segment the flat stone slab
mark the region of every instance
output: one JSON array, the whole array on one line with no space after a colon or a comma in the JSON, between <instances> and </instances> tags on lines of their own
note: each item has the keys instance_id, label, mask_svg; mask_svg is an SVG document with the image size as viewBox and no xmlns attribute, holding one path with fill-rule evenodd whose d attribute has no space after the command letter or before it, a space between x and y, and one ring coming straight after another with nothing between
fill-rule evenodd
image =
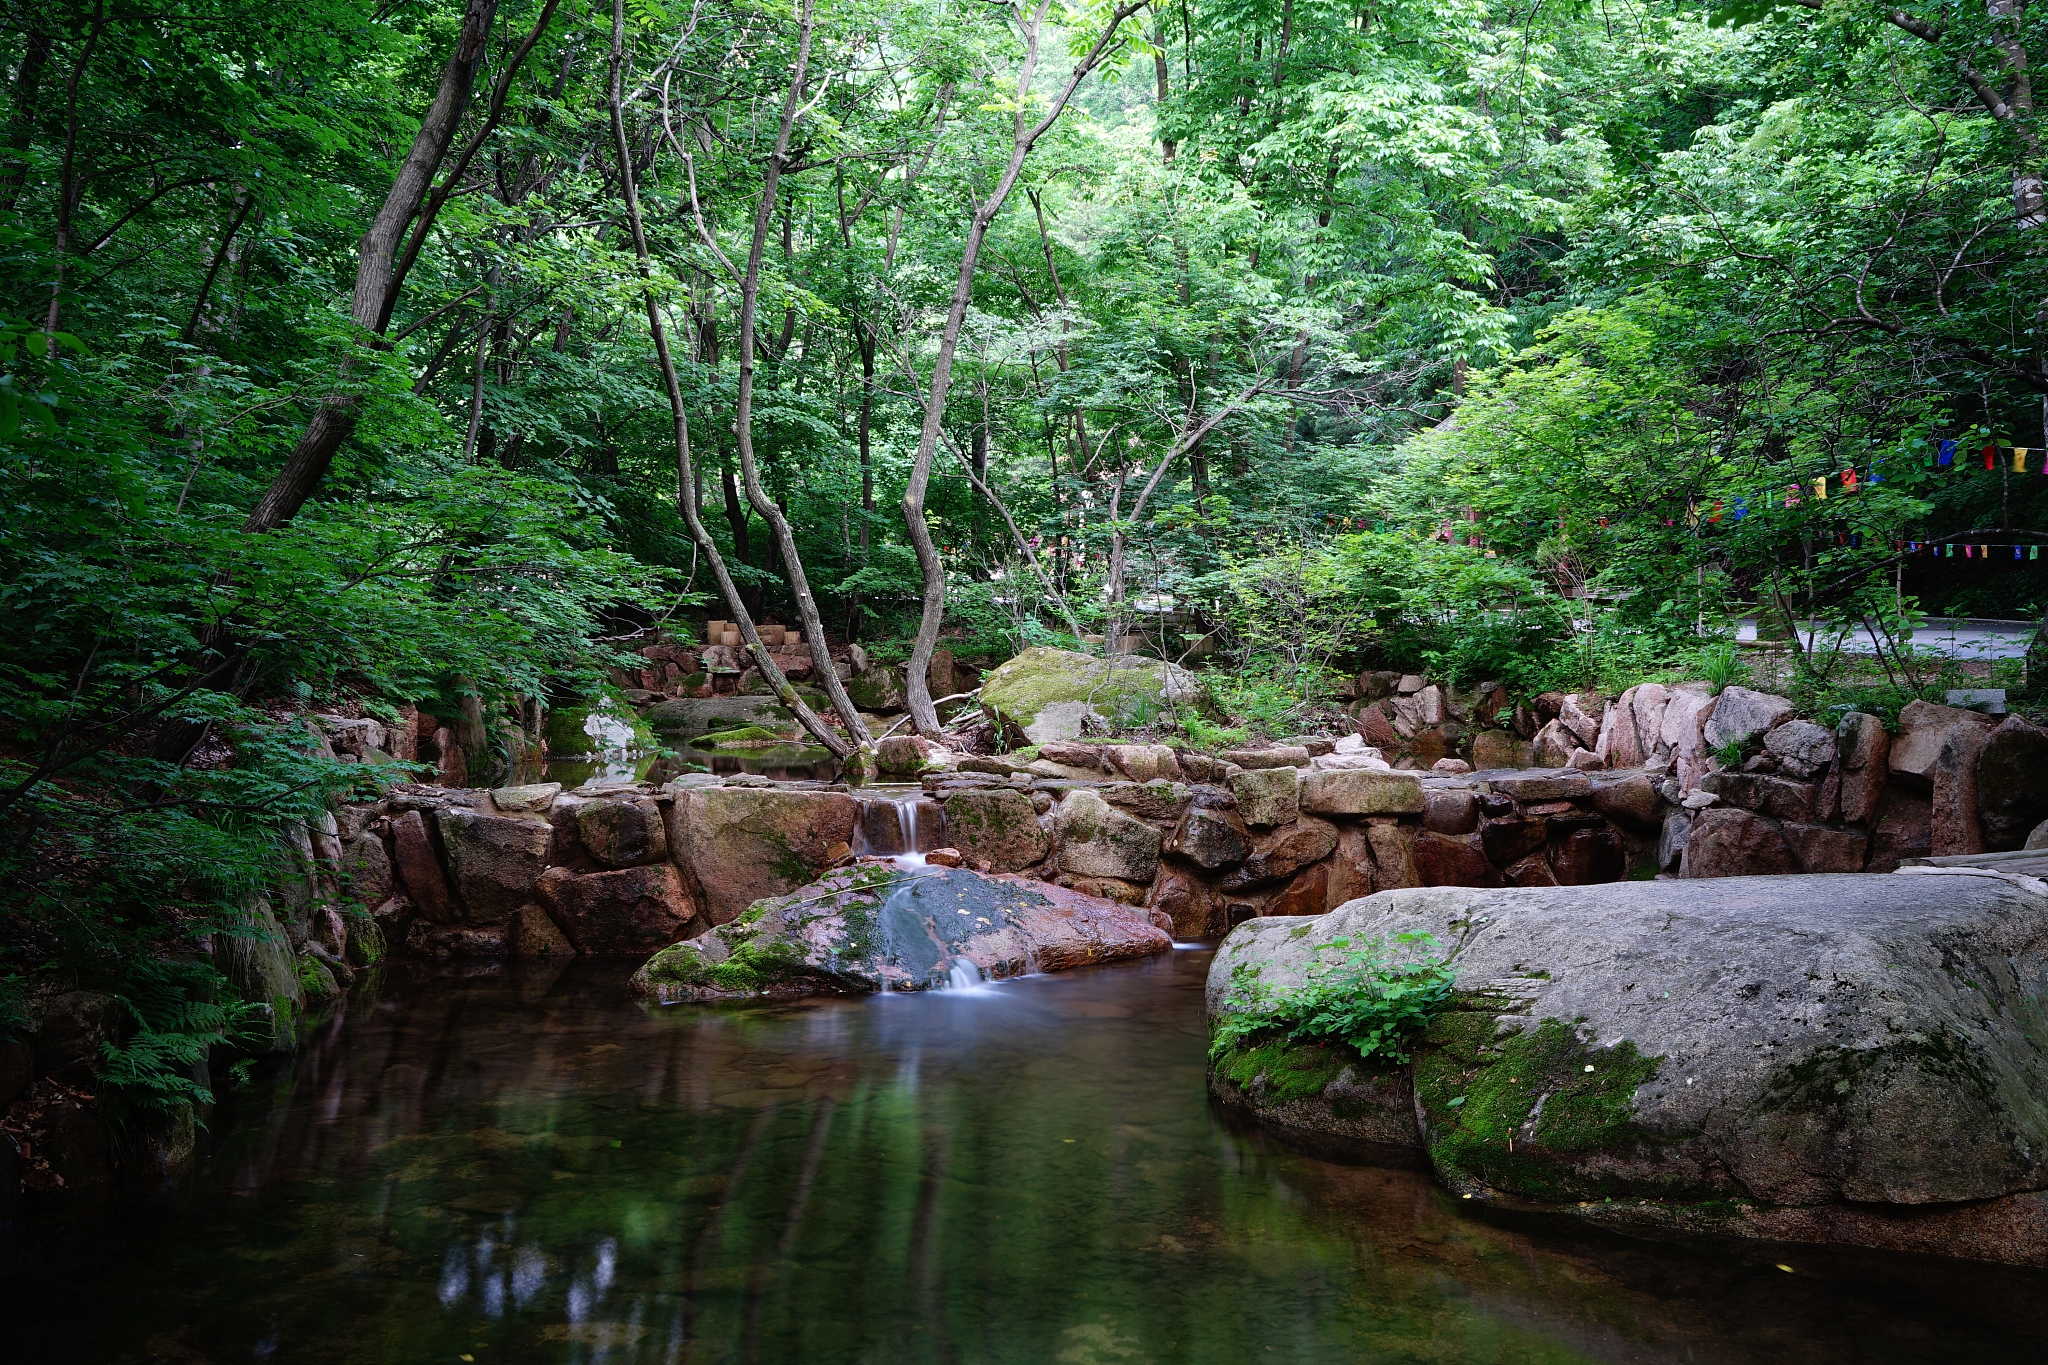
<instances>
[{"instance_id":1,"label":"flat stone slab","mask_svg":"<svg viewBox=\"0 0 2048 1365\"><path fill-rule=\"evenodd\" d=\"M1492 890L1449 887L1382 892L1313 918L1255 918L1235 928L1216 956L1208 986L1211 1014L1258 1008L1258 993L1298 985L1324 947L1426 932L1452 953L1458 994L1403 1068L1323 1060L1332 1099L1278 1090L1251 1053L1218 1064L1238 1076L1218 1093L1288 1127L1328 1138L1395 1132L1419 1118L1417 1137L1445 1184L1476 1197L1513 1198L1594 1218L1759 1237L1838 1242L2048 1266L2048 883L1994 868ZM1380 1095L1389 1112L1362 1121L1360 1095Z\"/></svg>"}]
</instances>

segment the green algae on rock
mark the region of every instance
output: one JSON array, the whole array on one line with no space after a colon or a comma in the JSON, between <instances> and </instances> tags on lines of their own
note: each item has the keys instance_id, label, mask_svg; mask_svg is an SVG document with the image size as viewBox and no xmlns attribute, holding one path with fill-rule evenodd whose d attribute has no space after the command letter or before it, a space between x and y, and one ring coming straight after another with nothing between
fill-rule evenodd
<instances>
[{"instance_id":1,"label":"green algae on rock","mask_svg":"<svg viewBox=\"0 0 2048 1365\"><path fill-rule=\"evenodd\" d=\"M1054 740L1079 738L1086 716L1134 721L1151 718L1171 705L1199 705L1203 695L1193 676L1177 666L1139 656L1121 655L1111 660L1041 646L1028 648L990 672L983 680L979 699L985 713L1019 742L1039 744Z\"/></svg>"},{"instance_id":2,"label":"green algae on rock","mask_svg":"<svg viewBox=\"0 0 2048 1365\"><path fill-rule=\"evenodd\" d=\"M1171 949L1171 938L1142 911L1052 885L952 868L905 868L875 862L833 872L788 895L761 900L726 925L656 953L633 977L633 990L661 1003L925 990L1150 955Z\"/></svg>"}]
</instances>

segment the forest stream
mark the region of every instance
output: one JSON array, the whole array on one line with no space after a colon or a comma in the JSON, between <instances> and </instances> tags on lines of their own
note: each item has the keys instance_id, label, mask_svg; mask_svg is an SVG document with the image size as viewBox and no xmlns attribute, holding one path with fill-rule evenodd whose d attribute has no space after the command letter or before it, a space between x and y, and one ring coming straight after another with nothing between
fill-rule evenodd
<instances>
[{"instance_id":1,"label":"forest stream","mask_svg":"<svg viewBox=\"0 0 2048 1365\"><path fill-rule=\"evenodd\" d=\"M972 1362L1077 1365L1380 1362L1920 1362L2023 1358L2048 1326L2048 1276L2005 1268L1754 1244L1676 1247L1482 1215L1414 1170L1329 1163L1232 1124L1205 1096L1202 986L1211 952L1186 948L1150 962L940 992L759 1007L641 1008L625 992L632 959L526 964L468 978L402 964L349 996L296 1057L237 1091L215 1115L208 1155L182 1186L37 1222L0 1278L10 1360L88 1362Z\"/></svg>"}]
</instances>

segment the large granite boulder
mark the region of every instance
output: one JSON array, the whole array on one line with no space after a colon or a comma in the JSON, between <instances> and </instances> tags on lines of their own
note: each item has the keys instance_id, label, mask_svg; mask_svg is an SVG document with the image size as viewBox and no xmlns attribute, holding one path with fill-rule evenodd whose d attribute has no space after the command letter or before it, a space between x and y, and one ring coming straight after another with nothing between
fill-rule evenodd
<instances>
[{"instance_id":1,"label":"large granite boulder","mask_svg":"<svg viewBox=\"0 0 2048 1365\"><path fill-rule=\"evenodd\" d=\"M1055 813L1056 859L1060 870L1080 876L1112 877L1142 884L1149 883L1157 872L1162 839L1159 830L1115 808L1093 789L1077 788L1066 793Z\"/></svg>"},{"instance_id":2,"label":"large granite boulder","mask_svg":"<svg viewBox=\"0 0 2048 1365\"><path fill-rule=\"evenodd\" d=\"M713 925L727 923L757 900L786 893L815 880L824 870L849 855L861 804L846 793L746 787L709 788L674 788L667 833L670 855L700 893L702 911Z\"/></svg>"},{"instance_id":3,"label":"large granite boulder","mask_svg":"<svg viewBox=\"0 0 2048 1365\"><path fill-rule=\"evenodd\" d=\"M1451 1189L1481 1199L1506 1197L1612 1223L1790 1240L1849 1243L2036 1265L2048 1264L2048 1041L2035 1004L2048 990L2048 900L2035 880L1960 870L1893 874L1638 883L1551 889L1431 889L1379 894L1315 918L1250 920L1233 930L1214 959L1208 985L1210 1014L1261 1009L1263 993L1300 985L1326 948L1426 933L1451 951L1458 991L1402 1067L1368 1062L1340 1047L1302 1049L1256 1034L1215 1060L1211 1083L1223 1099L1324 1142L1416 1142Z\"/></svg>"},{"instance_id":4,"label":"large granite boulder","mask_svg":"<svg viewBox=\"0 0 2048 1365\"><path fill-rule=\"evenodd\" d=\"M633 977L634 991L662 1002L924 990L1140 957L1171 949L1171 939L1145 912L1053 885L948 868L905 869L872 863L836 872L790 895L763 900L732 922L655 954Z\"/></svg>"},{"instance_id":5,"label":"large granite boulder","mask_svg":"<svg viewBox=\"0 0 2048 1365\"><path fill-rule=\"evenodd\" d=\"M1050 841L1027 794L1008 787L957 792L943 801L945 825L951 845L970 857L984 860L997 872L1017 872L1041 863L1049 852Z\"/></svg>"},{"instance_id":6,"label":"large granite boulder","mask_svg":"<svg viewBox=\"0 0 2048 1365\"><path fill-rule=\"evenodd\" d=\"M2048 732L2012 715L1989 735L1977 759L1977 802L1984 845L1990 852L2022 849L2032 828L2048 817Z\"/></svg>"},{"instance_id":7,"label":"large granite boulder","mask_svg":"<svg viewBox=\"0 0 2048 1365\"><path fill-rule=\"evenodd\" d=\"M213 964L233 985L242 998L266 1009L262 1022L247 1032L254 1050L276 1054L290 1053L297 1045L297 1026L305 1007L305 992L294 966L289 940L275 919L265 896L251 895L232 917L231 925L212 934Z\"/></svg>"},{"instance_id":8,"label":"large granite boulder","mask_svg":"<svg viewBox=\"0 0 2048 1365\"><path fill-rule=\"evenodd\" d=\"M1111 660L1045 647L1031 647L996 668L983 679L979 702L991 720L1032 743L1080 737L1084 717L1139 719L1142 712L1156 715L1169 705L1197 705L1202 698L1199 686L1190 674L1174 665L1133 655L1119 655Z\"/></svg>"},{"instance_id":9,"label":"large granite boulder","mask_svg":"<svg viewBox=\"0 0 2048 1365\"><path fill-rule=\"evenodd\" d=\"M1686 842L1682 875L1689 879L1789 874L1801 870L1776 821L1745 808L1721 807L1704 810L1694 820Z\"/></svg>"},{"instance_id":10,"label":"large granite boulder","mask_svg":"<svg viewBox=\"0 0 2048 1365\"><path fill-rule=\"evenodd\" d=\"M1328 857L1337 847L1337 827L1329 822L1304 815L1294 823L1262 834L1254 840L1251 852L1238 867L1224 875L1217 884L1223 891L1236 891L1294 876L1301 869Z\"/></svg>"}]
</instances>

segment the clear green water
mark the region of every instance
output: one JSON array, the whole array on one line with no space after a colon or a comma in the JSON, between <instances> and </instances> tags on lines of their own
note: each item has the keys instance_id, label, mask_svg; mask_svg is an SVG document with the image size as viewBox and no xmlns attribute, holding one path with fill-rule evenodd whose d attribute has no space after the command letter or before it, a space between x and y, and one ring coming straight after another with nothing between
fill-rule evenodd
<instances>
[{"instance_id":1,"label":"clear green water","mask_svg":"<svg viewBox=\"0 0 2048 1365\"><path fill-rule=\"evenodd\" d=\"M1919 1362L2035 1359L2048 1328L2048 1277L1990 1268L1751 1246L1683 1249L1483 1219L1414 1172L1321 1162L1234 1126L1204 1098L1201 985L1209 954L1184 950L1149 964L1033 978L975 991L758 1009L640 1009L624 993L629 963L595 961L463 980L393 975L350 999L299 1058L221 1111L207 1164L176 1191L77 1211L31 1228L0 1288L0 1358L10 1362L839 1362L1058 1365L1392 1362Z\"/></svg>"}]
</instances>

